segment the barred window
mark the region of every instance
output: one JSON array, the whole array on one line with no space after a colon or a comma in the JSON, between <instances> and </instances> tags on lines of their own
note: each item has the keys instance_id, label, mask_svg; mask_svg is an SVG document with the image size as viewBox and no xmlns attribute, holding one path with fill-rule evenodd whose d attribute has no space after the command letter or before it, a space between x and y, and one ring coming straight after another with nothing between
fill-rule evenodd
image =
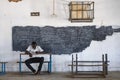
<instances>
[{"instance_id":1,"label":"barred window","mask_svg":"<svg viewBox=\"0 0 120 80\"><path fill-rule=\"evenodd\" d=\"M69 9L70 13L69 16L69 20L72 22L93 22L94 16L94 2L90 1L73 1L69 3Z\"/></svg>"}]
</instances>

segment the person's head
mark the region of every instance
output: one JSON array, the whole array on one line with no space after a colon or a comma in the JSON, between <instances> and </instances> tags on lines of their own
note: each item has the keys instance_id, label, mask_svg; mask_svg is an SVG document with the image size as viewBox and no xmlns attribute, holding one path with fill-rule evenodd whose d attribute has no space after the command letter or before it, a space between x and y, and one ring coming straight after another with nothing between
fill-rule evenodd
<instances>
[{"instance_id":1,"label":"person's head","mask_svg":"<svg viewBox=\"0 0 120 80\"><path fill-rule=\"evenodd\" d=\"M36 42L32 42L32 44L31 44L34 49L36 48L37 44Z\"/></svg>"}]
</instances>

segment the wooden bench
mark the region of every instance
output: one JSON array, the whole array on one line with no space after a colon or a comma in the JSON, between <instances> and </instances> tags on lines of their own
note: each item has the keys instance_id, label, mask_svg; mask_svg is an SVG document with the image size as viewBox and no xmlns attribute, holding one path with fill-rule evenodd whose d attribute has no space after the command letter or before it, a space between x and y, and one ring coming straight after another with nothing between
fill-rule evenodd
<instances>
[{"instance_id":1,"label":"wooden bench","mask_svg":"<svg viewBox=\"0 0 120 80\"><path fill-rule=\"evenodd\" d=\"M3 71L0 72L0 76L1 75L6 73L6 63L9 63L7 62L0 62L1 66L1 70Z\"/></svg>"},{"instance_id":2,"label":"wooden bench","mask_svg":"<svg viewBox=\"0 0 120 80\"><path fill-rule=\"evenodd\" d=\"M47 72L51 73L52 69L52 55L51 54L47 54L49 55L49 61L45 61L43 62L48 64L48 71ZM19 72L22 72L22 63L26 63L23 61L22 62L22 57L23 55L27 55L29 54L20 53L19 61L16 62L19 63ZM33 54L36 55L42 55L40 54Z\"/></svg>"},{"instance_id":3,"label":"wooden bench","mask_svg":"<svg viewBox=\"0 0 120 80\"><path fill-rule=\"evenodd\" d=\"M72 67L71 68L72 75L70 76L75 77L90 77L88 78L93 77L106 77L106 76L108 73L108 61L109 63L107 56L107 54L103 55L102 56L102 60L100 61L78 61L78 56L76 53L76 59L75 61L72 54L72 64L67 65ZM81 67L98 67L101 66L102 71L80 71L79 72L78 67L80 68ZM75 72L74 70L75 67Z\"/></svg>"}]
</instances>

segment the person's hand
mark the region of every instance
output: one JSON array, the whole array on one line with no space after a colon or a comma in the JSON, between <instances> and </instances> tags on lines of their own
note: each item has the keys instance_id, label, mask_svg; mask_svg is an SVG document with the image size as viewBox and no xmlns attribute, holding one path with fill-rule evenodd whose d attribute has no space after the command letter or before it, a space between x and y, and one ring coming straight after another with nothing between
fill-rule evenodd
<instances>
[{"instance_id":1,"label":"person's hand","mask_svg":"<svg viewBox=\"0 0 120 80\"><path fill-rule=\"evenodd\" d=\"M31 52L25 51L25 54L29 54Z\"/></svg>"},{"instance_id":2,"label":"person's hand","mask_svg":"<svg viewBox=\"0 0 120 80\"><path fill-rule=\"evenodd\" d=\"M29 57L32 57L33 56L30 52L29 55Z\"/></svg>"},{"instance_id":3,"label":"person's hand","mask_svg":"<svg viewBox=\"0 0 120 80\"><path fill-rule=\"evenodd\" d=\"M34 53L39 54L41 53L37 51Z\"/></svg>"}]
</instances>

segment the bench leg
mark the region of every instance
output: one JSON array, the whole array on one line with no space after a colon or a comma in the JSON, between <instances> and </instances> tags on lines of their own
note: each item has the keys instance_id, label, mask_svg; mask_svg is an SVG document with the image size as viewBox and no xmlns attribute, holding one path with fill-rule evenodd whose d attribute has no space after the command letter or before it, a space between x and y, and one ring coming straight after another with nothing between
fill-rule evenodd
<instances>
[{"instance_id":1,"label":"bench leg","mask_svg":"<svg viewBox=\"0 0 120 80\"><path fill-rule=\"evenodd\" d=\"M19 68L19 72L22 72L22 62L21 53L20 55L20 59Z\"/></svg>"},{"instance_id":2,"label":"bench leg","mask_svg":"<svg viewBox=\"0 0 120 80\"><path fill-rule=\"evenodd\" d=\"M2 63L2 74L4 71L4 63Z\"/></svg>"},{"instance_id":3,"label":"bench leg","mask_svg":"<svg viewBox=\"0 0 120 80\"><path fill-rule=\"evenodd\" d=\"M20 73L21 71L21 67L20 66L21 66L19 62L19 71Z\"/></svg>"},{"instance_id":4,"label":"bench leg","mask_svg":"<svg viewBox=\"0 0 120 80\"><path fill-rule=\"evenodd\" d=\"M48 62L48 73L50 73L50 62Z\"/></svg>"},{"instance_id":5,"label":"bench leg","mask_svg":"<svg viewBox=\"0 0 120 80\"><path fill-rule=\"evenodd\" d=\"M50 53L50 58L49 69L50 74L52 70L52 55Z\"/></svg>"},{"instance_id":6,"label":"bench leg","mask_svg":"<svg viewBox=\"0 0 120 80\"><path fill-rule=\"evenodd\" d=\"M2 65L1 69L2 67L1 71L2 69L1 74L5 74L6 72L6 63L4 62L3 61Z\"/></svg>"},{"instance_id":7,"label":"bench leg","mask_svg":"<svg viewBox=\"0 0 120 80\"><path fill-rule=\"evenodd\" d=\"M3 63L4 67L3 65L4 69L3 67L3 72L6 73L6 63Z\"/></svg>"}]
</instances>

